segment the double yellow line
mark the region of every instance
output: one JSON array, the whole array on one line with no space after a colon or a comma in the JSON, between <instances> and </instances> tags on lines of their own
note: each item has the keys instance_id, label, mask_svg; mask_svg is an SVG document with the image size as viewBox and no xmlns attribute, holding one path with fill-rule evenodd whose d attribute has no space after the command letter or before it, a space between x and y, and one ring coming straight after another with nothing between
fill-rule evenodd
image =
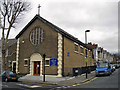
<instances>
[{"instance_id":1,"label":"double yellow line","mask_svg":"<svg viewBox=\"0 0 120 90\"><path fill-rule=\"evenodd\" d=\"M86 84L92 81L93 81L99 77L96 77L92 79L83 83L78 84L74 84L71 86L76 86Z\"/></svg>"},{"instance_id":2,"label":"double yellow line","mask_svg":"<svg viewBox=\"0 0 120 90\"><path fill-rule=\"evenodd\" d=\"M82 83L69 85L56 85L50 84L38 83L37 84L37 85L41 85L42 87L42 85L53 86L76 86L86 84L92 81L93 81L99 77L96 77L92 79ZM26 82L23 83L30 84L35 84L37 83Z\"/></svg>"}]
</instances>

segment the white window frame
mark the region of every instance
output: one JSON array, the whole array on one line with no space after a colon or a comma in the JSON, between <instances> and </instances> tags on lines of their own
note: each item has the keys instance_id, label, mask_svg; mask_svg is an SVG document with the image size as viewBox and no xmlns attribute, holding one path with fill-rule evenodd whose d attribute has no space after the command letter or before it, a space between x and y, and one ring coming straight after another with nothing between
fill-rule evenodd
<instances>
[{"instance_id":1,"label":"white window frame","mask_svg":"<svg viewBox=\"0 0 120 90\"><path fill-rule=\"evenodd\" d=\"M75 42L74 43L74 51L75 53L79 53L79 45ZM77 45L78 47L78 51L75 51L75 45Z\"/></svg>"},{"instance_id":2,"label":"white window frame","mask_svg":"<svg viewBox=\"0 0 120 90\"><path fill-rule=\"evenodd\" d=\"M88 54L88 50L89 49L85 48L85 57L86 55L86 49L87 51L87 58L89 55Z\"/></svg>"},{"instance_id":3,"label":"white window frame","mask_svg":"<svg viewBox=\"0 0 120 90\"><path fill-rule=\"evenodd\" d=\"M24 66L28 66L28 60L30 59L24 59ZM25 61L27 61L27 64L25 64Z\"/></svg>"},{"instance_id":4,"label":"white window frame","mask_svg":"<svg viewBox=\"0 0 120 90\"><path fill-rule=\"evenodd\" d=\"M8 66L11 67L12 67L12 61L10 59L9 61L8 64L9 62Z\"/></svg>"},{"instance_id":5,"label":"white window frame","mask_svg":"<svg viewBox=\"0 0 120 90\"><path fill-rule=\"evenodd\" d=\"M90 49L89 52L89 57L91 57L91 53L92 54Z\"/></svg>"},{"instance_id":6,"label":"white window frame","mask_svg":"<svg viewBox=\"0 0 120 90\"><path fill-rule=\"evenodd\" d=\"M32 32L30 34L30 41L33 45L37 45L43 42L44 38L44 30L43 29L39 27L35 27L34 31L33 29ZM32 34L33 36L31 39ZM35 35L37 36L34 36Z\"/></svg>"},{"instance_id":7,"label":"white window frame","mask_svg":"<svg viewBox=\"0 0 120 90\"><path fill-rule=\"evenodd\" d=\"M80 45L80 54L83 55L84 55L84 47ZM81 47L83 49L83 53L81 53Z\"/></svg>"},{"instance_id":8,"label":"white window frame","mask_svg":"<svg viewBox=\"0 0 120 90\"><path fill-rule=\"evenodd\" d=\"M46 62L45 65L46 66L50 66L50 58L45 58L45 62L48 60L49 60L49 65L46 65Z\"/></svg>"}]
</instances>

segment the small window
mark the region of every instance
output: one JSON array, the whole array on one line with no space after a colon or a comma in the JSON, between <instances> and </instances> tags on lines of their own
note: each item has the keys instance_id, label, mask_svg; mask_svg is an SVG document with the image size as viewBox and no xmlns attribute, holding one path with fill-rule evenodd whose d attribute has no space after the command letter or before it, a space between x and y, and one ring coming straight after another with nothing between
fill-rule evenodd
<instances>
[{"instance_id":1,"label":"small window","mask_svg":"<svg viewBox=\"0 0 120 90\"><path fill-rule=\"evenodd\" d=\"M84 51L83 47L80 47L80 51L83 55Z\"/></svg>"},{"instance_id":2,"label":"small window","mask_svg":"<svg viewBox=\"0 0 120 90\"><path fill-rule=\"evenodd\" d=\"M78 52L78 46L79 45L75 44L75 52Z\"/></svg>"},{"instance_id":3,"label":"small window","mask_svg":"<svg viewBox=\"0 0 120 90\"><path fill-rule=\"evenodd\" d=\"M25 60L25 65L27 65L27 60Z\"/></svg>"},{"instance_id":4,"label":"small window","mask_svg":"<svg viewBox=\"0 0 120 90\"><path fill-rule=\"evenodd\" d=\"M28 59L24 59L24 66L28 66Z\"/></svg>"},{"instance_id":5,"label":"small window","mask_svg":"<svg viewBox=\"0 0 120 90\"><path fill-rule=\"evenodd\" d=\"M12 61L9 61L9 67L12 67Z\"/></svg>"},{"instance_id":6,"label":"small window","mask_svg":"<svg viewBox=\"0 0 120 90\"><path fill-rule=\"evenodd\" d=\"M91 51L89 51L89 55L91 58L92 54Z\"/></svg>"},{"instance_id":7,"label":"small window","mask_svg":"<svg viewBox=\"0 0 120 90\"><path fill-rule=\"evenodd\" d=\"M85 55L89 56L88 55L88 51L85 47Z\"/></svg>"},{"instance_id":8,"label":"small window","mask_svg":"<svg viewBox=\"0 0 120 90\"><path fill-rule=\"evenodd\" d=\"M45 61L45 66L50 66L50 58L46 58Z\"/></svg>"},{"instance_id":9,"label":"small window","mask_svg":"<svg viewBox=\"0 0 120 90\"><path fill-rule=\"evenodd\" d=\"M46 66L50 65L50 64L49 60L45 60L45 64Z\"/></svg>"}]
</instances>

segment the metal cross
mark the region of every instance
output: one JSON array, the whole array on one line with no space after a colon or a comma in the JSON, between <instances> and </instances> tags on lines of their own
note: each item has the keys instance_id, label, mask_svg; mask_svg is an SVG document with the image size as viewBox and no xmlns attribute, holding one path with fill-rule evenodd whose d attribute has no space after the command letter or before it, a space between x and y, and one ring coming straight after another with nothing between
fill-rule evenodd
<instances>
[{"instance_id":1,"label":"metal cross","mask_svg":"<svg viewBox=\"0 0 120 90\"><path fill-rule=\"evenodd\" d=\"M38 8L38 15L40 15L40 7L41 7L39 3Z\"/></svg>"}]
</instances>

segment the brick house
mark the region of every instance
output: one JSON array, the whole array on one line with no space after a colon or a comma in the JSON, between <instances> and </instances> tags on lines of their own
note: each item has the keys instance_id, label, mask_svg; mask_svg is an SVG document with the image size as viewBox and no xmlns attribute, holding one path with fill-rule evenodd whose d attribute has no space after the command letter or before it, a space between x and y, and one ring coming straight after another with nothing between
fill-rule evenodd
<instances>
[{"instance_id":1,"label":"brick house","mask_svg":"<svg viewBox=\"0 0 120 90\"><path fill-rule=\"evenodd\" d=\"M11 57L8 57L8 62L11 62L12 62L12 67L8 67L9 65L10 64L6 65L8 68L8 69L13 68L11 69L12 71L14 66L16 66L15 68L17 73L21 73L33 75L40 75L40 77L43 73L43 58L42 58L44 53L46 54L45 63L46 75L53 75L61 77L61 76L65 76L69 74L72 75L73 73L73 68L78 67L85 67L86 63L84 57L85 59L85 50L87 49L88 66L94 66L94 61L91 47L89 47L73 36L63 30L55 25L46 20L38 15L36 15L21 31L16 37L17 43L13 46L10 48L9 48L11 52L16 50L16 55ZM55 66L50 66L51 62L49 61L52 59L56 59L57 61L57 65ZM14 48L16 49L11 49Z\"/></svg>"},{"instance_id":2,"label":"brick house","mask_svg":"<svg viewBox=\"0 0 120 90\"><path fill-rule=\"evenodd\" d=\"M16 60L15 56L16 58L16 44L17 40L15 39L8 39L7 42L7 46L5 60L5 66L8 66L4 69L7 69L12 70L12 63L15 64L13 62L11 62ZM0 63L1 65L2 57L2 40L0 40ZM14 70L16 66L14 65L13 69L14 67Z\"/></svg>"}]
</instances>

